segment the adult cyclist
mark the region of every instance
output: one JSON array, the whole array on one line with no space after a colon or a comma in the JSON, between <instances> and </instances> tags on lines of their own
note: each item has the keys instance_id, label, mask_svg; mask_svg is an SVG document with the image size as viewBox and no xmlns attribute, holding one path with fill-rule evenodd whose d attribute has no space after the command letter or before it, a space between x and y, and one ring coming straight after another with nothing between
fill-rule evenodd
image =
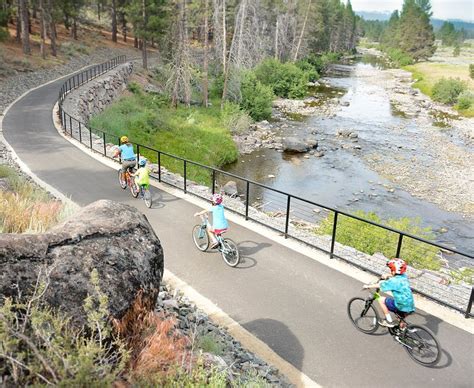
<instances>
[{"instance_id":1,"label":"adult cyclist","mask_svg":"<svg viewBox=\"0 0 474 388\"><path fill-rule=\"evenodd\" d=\"M136 165L136 156L134 152L133 145L129 143L129 140L127 136L122 136L120 139L121 144L115 153L113 157L118 157L120 154L122 166L121 171L122 176L122 180L124 180L124 174L128 168L129 170Z\"/></svg>"}]
</instances>

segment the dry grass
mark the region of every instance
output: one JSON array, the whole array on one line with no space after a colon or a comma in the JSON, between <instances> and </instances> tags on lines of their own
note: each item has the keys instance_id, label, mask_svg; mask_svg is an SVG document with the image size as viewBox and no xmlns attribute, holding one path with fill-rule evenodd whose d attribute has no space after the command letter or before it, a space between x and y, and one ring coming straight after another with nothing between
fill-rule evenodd
<instances>
[{"instance_id":1,"label":"dry grass","mask_svg":"<svg viewBox=\"0 0 474 388\"><path fill-rule=\"evenodd\" d=\"M431 62L422 62L411 66L407 66L408 71L414 71L422 74L423 78L426 82L432 86L438 81L442 78L458 78L467 83L469 89L474 89L474 80L470 78L468 65L454 64L450 64Z\"/></svg>"}]
</instances>

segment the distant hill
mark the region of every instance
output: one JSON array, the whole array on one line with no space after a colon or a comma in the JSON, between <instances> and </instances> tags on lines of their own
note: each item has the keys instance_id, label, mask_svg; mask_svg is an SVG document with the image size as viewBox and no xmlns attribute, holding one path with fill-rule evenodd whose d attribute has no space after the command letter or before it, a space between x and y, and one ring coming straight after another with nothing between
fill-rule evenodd
<instances>
[{"instance_id":1,"label":"distant hill","mask_svg":"<svg viewBox=\"0 0 474 388\"><path fill-rule=\"evenodd\" d=\"M439 19L433 19L432 17L431 22L435 30L439 29L445 21L449 21L454 24L455 28L459 31L463 27L466 31L470 31L474 32L474 22L468 22L456 19L449 19L445 20ZM385 21L390 18L391 12L389 11L380 12L372 11L355 11L357 15L361 16L366 20L376 20Z\"/></svg>"}]
</instances>

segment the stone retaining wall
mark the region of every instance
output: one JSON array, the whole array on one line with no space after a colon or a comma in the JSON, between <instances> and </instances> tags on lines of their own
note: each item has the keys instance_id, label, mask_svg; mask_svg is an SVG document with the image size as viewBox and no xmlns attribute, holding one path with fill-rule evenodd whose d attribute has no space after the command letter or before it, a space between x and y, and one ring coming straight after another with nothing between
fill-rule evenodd
<instances>
[{"instance_id":1,"label":"stone retaining wall","mask_svg":"<svg viewBox=\"0 0 474 388\"><path fill-rule=\"evenodd\" d=\"M63 104L63 108L68 114L84 123L88 123L89 119L93 116L101 112L117 98L126 88L128 80L133 70L133 62L129 62L120 65L101 76L93 80L68 94Z\"/></svg>"}]
</instances>

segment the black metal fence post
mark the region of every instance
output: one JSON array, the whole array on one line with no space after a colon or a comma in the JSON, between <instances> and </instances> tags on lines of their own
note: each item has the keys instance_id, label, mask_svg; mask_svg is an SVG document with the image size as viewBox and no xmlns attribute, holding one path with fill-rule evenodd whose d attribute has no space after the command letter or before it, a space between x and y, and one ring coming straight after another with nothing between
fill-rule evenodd
<instances>
[{"instance_id":1,"label":"black metal fence post","mask_svg":"<svg viewBox=\"0 0 474 388\"><path fill-rule=\"evenodd\" d=\"M72 121L72 117L70 115L69 117L70 133L71 137L73 137Z\"/></svg>"},{"instance_id":2,"label":"black metal fence post","mask_svg":"<svg viewBox=\"0 0 474 388\"><path fill-rule=\"evenodd\" d=\"M161 152L158 151L157 155L158 169L158 181L161 182Z\"/></svg>"},{"instance_id":3,"label":"black metal fence post","mask_svg":"<svg viewBox=\"0 0 474 388\"><path fill-rule=\"evenodd\" d=\"M465 314L465 318L469 318L470 316L471 311L474 299L474 287L472 287L471 293L467 308Z\"/></svg>"},{"instance_id":4,"label":"black metal fence post","mask_svg":"<svg viewBox=\"0 0 474 388\"><path fill-rule=\"evenodd\" d=\"M250 183L247 179L246 186L246 198L245 215L245 219L247 220L250 218L248 217L249 211L249 200L250 194L249 196L250 187Z\"/></svg>"},{"instance_id":5,"label":"black metal fence post","mask_svg":"<svg viewBox=\"0 0 474 388\"><path fill-rule=\"evenodd\" d=\"M82 145L82 131L81 122L79 122L79 140Z\"/></svg>"},{"instance_id":6,"label":"black metal fence post","mask_svg":"<svg viewBox=\"0 0 474 388\"><path fill-rule=\"evenodd\" d=\"M138 143L136 146L136 152L137 156L136 158L136 162L135 166L138 167L138 163L140 158L140 147Z\"/></svg>"},{"instance_id":7,"label":"black metal fence post","mask_svg":"<svg viewBox=\"0 0 474 388\"><path fill-rule=\"evenodd\" d=\"M398 242L397 249L395 257L398 258L400 257L401 248L402 246L403 234L400 233L399 236Z\"/></svg>"},{"instance_id":8,"label":"black metal fence post","mask_svg":"<svg viewBox=\"0 0 474 388\"><path fill-rule=\"evenodd\" d=\"M92 131L89 127L89 139L90 147L92 150Z\"/></svg>"},{"instance_id":9,"label":"black metal fence post","mask_svg":"<svg viewBox=\"0 0 474 388\"><path fill-rule=\"evenodd\" d=\"M334 216L334 221L332 235L331 245L330 254L330 258L333 258L335 243L336 237L337 221L338 217L338 213L336 210Z\"/></svg>"},{"instance_id":10,"label":"black metal fence post","mask_svg":"<svg viewBox=\"0 0 474 388\"><path fill-rule=\"evenodd\" d=\"M183 165L184 173L184 193L187 193L187 165L186 160L182 161L184 162L184 167Z\"/></svg>"},{"instance_id":11,"label":"black metal fence post","mask_svg":"<svg viewBox=\"0 0 474 388\"><path fill-rule=\"evenodd\" d=\"M103 146L104 156L108 156L106 154L106 137L105 132L101 132L103 133Z\"/></svg>"},{"instance_id":12,"label":"black metal fence post","mask_svg":"<svg viewBox=\"0 0 474 388\"><path fill-rule=\"evenodd\" d=\"M289 225L290 207L291 196L289 195L288 194L287 201L286 217L285 224L285 238L289 237L288 236Z\"/></svg>"}]
</instances>

